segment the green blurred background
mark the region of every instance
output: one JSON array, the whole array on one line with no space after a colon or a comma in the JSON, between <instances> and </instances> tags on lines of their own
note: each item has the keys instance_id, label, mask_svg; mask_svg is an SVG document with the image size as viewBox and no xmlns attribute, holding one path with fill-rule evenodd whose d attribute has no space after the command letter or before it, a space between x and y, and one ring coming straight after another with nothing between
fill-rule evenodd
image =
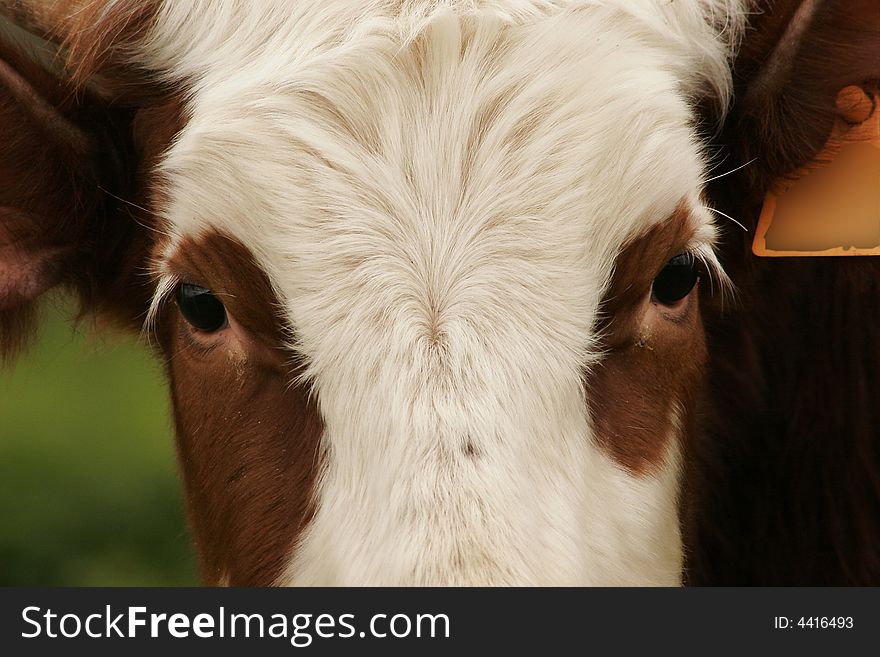
<instances>
[{"instance_id":1,"label":"green blurred background","mask_svg":"<svg viewBox=\"0 0 880 657\"><path fill-rule=\"evenodd\" d=\"M46 303L38 341L14 366L0 371L0 585L108 585L190 585L196 583L194 560L183 513L167 399L160 364L138 340L94 330L88 320L75 327L69 320L75 311L69 301L59 298Z\"/></svg>"}]
</instances>

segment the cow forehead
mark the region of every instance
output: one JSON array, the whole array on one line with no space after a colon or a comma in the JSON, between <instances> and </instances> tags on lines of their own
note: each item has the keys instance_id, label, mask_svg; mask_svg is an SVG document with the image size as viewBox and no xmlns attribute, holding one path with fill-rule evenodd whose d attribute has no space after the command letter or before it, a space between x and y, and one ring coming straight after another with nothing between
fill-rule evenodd
<instances>
[{"instance_id":1,"label":"cow forehead","mask_svg":"<svg viewBox=\"0 0 880 657\"><path fill-rule=\"evenodd\" d=\"M659 52L605 24L600 38L584 39L596 17L572 13L518 26L491 16L466 20L450 14L436 16L414 37L403 40L381 31L304 57L301 52L266 54L216 77L206 73L193 89L188 122L159 167L168 190L164 213L172 238L166 256L183 237L220 230L251 248L284 303L306 352L320 353L329 335L347 325L353 335L394 322L413 337L435 335L451 317L496 332L509 330L508 346L521 339L533 346L551 332L562 349L581 355L617 253L626 241L669 217L683 199L696 207L702 171L687 105ZM706 213L693 214L705 237L710 234Z\"/></svg>"}]
</instances>

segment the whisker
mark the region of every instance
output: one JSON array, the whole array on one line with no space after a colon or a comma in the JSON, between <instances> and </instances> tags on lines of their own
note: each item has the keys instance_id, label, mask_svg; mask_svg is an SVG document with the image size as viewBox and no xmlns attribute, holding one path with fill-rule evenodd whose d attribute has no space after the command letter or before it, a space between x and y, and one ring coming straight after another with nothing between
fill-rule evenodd
<instances>
[{"instance_id":1,"label":"whisker","mask_svg":"<svg viewBox=\"0 0 880 657\"><path fill-rule=\"evenodd\" d=\"M145 208L132 202L117 195L105 188L98 184L98 189L108 195L117 200L130 206L138 209L146 213L150 212Z\"/></svg>"},{"instance_id":2,"label":"whisker","mask_svg":"<svg viewBox=\"0 0 880 657\"><path fill-rule=\"evenodd\" d=\"M149 215L150 211L139 205L117 195L99 185L98 186L99 190L122 203L139 210ZM157 228L149 225L141 221L136 215L129 213L129 215L140 227L166 237L170 234Z\"/></svg>"},{"instance_id":3,"label":"whisker","mask_svg":"<svg viewBox=\"0 0 880 657\"><path fill-rule=\"evenodd\" d=\"M705 184L724 177L744 168L749 165L755 162L759 158L755 157L741 165L722 174L717 175L710 178L704 181L704 185Z\"/></svg>"},{"instance_id":4,"label":"whisker","mask_svg":"<svg viewBox=\"0 0 880 657\"><path fill-rule=\"evenodd\" d=\"M711 207L706 206L710 211L720 215L730 220L743 230L743 231L748 232L748 230L746 226L731 216L721 211Z\"/></svg>"}]
</instances>

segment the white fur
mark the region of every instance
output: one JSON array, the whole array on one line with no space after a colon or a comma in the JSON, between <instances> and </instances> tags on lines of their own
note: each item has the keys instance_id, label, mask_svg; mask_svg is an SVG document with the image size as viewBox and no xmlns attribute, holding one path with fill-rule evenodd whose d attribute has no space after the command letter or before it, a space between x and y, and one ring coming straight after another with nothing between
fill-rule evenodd
<instances>
[{"instance_id":1,"label":"white fur","mask_svg":"<svg viewBox=\"0 0 880 657\"><path fill-rule=\"evenodd\" d=\"M677 449L657 474L639 479L625 472L594 444L583 375L597 360L593 320L624 242L669 216L683 198L694 208L695 248L711 259L712 221L698 199L706 168L691 121L693 100L703 95L727 103L729 57L743 13L738 0L493 1L197 0L164 3L158 24L136 57L147 66L188 85L191 120L160 165L168 180L170 204L163 211L176 238L214 228L228 232L251 248L281 298L325 421L326 463L316 493L317 510L280 584L673 584L680 580L681 551L675 512Z\"/></svg>"}]
</instances>

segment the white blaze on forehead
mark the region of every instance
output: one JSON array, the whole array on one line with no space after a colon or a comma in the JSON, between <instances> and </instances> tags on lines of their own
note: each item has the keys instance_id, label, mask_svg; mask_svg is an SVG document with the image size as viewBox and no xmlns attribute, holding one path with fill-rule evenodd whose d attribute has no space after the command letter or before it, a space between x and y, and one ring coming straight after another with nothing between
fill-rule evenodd
<instances>
[{"instance_id":1,"label":"white blaze on forehead","mask_svg":"<svg viewBox=\"0 0 880 657\"><path fill-rule=\"evenodd\" d=\"M174 236L220 230L242 241L266 270L285 308L318 393L331 452L317 494L317 509L287 579L299 583L524 583L595 582L585 555L615 554L626 538L616 519L654 503L647 488L641 501L632 499L631 481L593 447L582 380L593 356L592 325L622 243L670 216L683 198L696 206L703 169L681 83L663 43L637 37L644 25L595 8L539 17L546 3L498 3L542 8L528 21L515 25L495 11L473 12L465 19L441 10L404 42L380 12L355 19L344 38L336 27L316 35L319 15L298 4L289 12L311 30L299 44L263 50L251 42L246 56L204 52L187 125L162 164L170 202L164 213ZM713 231L705 211L695 211L698 247L706 253ZM237 3L228 2L218 21L232 20ZM195 72L197 60L182 58L177 67ZM592 531L604 519L609 532Z\"/></svg>"}]
</instances>

